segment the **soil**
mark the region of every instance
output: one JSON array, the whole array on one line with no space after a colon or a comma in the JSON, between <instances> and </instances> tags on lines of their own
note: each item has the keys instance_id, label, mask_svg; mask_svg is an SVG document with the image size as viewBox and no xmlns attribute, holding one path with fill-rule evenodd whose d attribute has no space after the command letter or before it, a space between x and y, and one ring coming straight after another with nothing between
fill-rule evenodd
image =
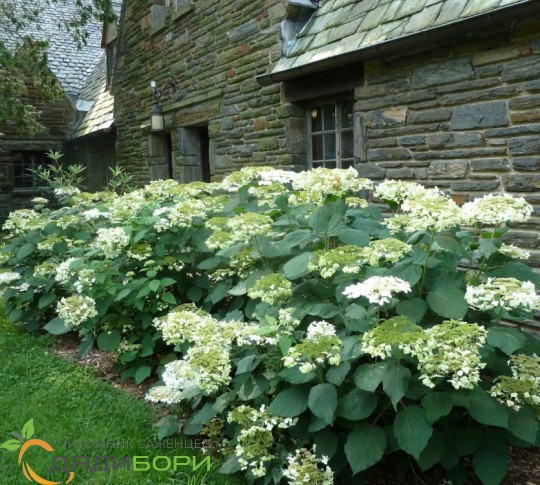
<instances>
[{"instance_id":1,"label":"soil","mask_svg":"<svg viewBox=\"0 0 540 485\"><path fill-rule=\"evenodd\" d=\"M134 395L138 398L142 399L150 387L154 384L155 380L151 378L147 379L140 385L136 385L133 380L121 381L119 374L112 371L115 361L115 354L94 349L89 356L77 360L77 353L80 341L76 335L67 334L60 337L52 351L62 357L92 368L96 375L102 379L109 382L116 388L121 389ZM509 471L501 485L540 485L540 448L523 449L509 447ZM368 485L445 485L445 471L439 467L435 467L419 477L410 476L403 478L396 476L385 466L376 466L363 476L365 481ZM475 477L470 462L465 462L466 467L471 470L466 485L482 485L480 480ZM160 408L159 413L168 414L164 408Z\"/></svg>"}]
</instances>

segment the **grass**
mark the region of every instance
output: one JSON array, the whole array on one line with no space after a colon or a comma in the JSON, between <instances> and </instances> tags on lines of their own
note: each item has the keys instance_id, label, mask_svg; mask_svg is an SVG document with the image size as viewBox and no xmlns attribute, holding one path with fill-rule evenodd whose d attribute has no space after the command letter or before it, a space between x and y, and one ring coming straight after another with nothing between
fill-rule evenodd
<instances>
[{"instance_id":1,"label":"grass","mask_svg":"<svg viewBox=\"0 0 540 485\"><path fill-rule=\"evenodd\" d=\"M96 457L105 456L119 460L126 456L148 456L151 463L155 456L168 456L172 462L174 456L203 457L193 449L174 449L147 447L148 440L155 445L156 432L154 426L158 418L154 409L147 403L98 379L89 369L62 359L51 353L52 338L22 332L0 318L0 444L14 437L11 432L21 434L24 423L33 418L35 430L34 437L48 442L54 449L53 453L36 446L29 448L24 457L36 473L49 480L65 482L67 474L61 471L50 474L54 456L64 456L72 460L76 457L89 456L91 465ZM104 485L108 484L139 485L183 484L188 485L230 485L243 483L240 479L217 474L219 464L214 461L209 472L204 466L195 471L186 466L177 470L159 471L151 466L149 471L133 471L123 467L113 471L97 471L92 474L83 464L76 467L72 485ZM0 468L4 484L24 484L28 482L17 462L19 452L0 449ZM124 448L102 445L103 441L114 439L122 440L131 444ZM158 468L167 468L165 458L155 462ZM74 440L83 440L82 446L72 447ZM177 436L176 440L186 442L189 438ZM104 465L101 458L97 463Z\"/></svg>"}]
</instances>

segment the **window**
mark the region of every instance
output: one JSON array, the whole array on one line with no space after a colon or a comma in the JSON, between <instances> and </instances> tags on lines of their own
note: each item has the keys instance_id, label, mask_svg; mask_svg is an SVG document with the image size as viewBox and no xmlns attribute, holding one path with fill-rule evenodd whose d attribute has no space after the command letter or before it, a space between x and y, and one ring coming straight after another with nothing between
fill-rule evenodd
<instances>
[{"instance_id":1,"label":"window","mask_svg":"<svg viewBox=\"0 0 540 485\"><path fill-rule=\"evenodd\" d=\"M22 151L20 152L12 152L13 169L14 177L14 187L20 189L28 189L35 188L37 185L36 175L32 172L40 166L44 166L49 163L45 152L31 151Z\"/></svg>"},{"instance_id":2,"label":"window","mask_svg":"<svg viewBox=\"0 0 540 485\"><path fill-rule=\"evenodd\" d=\"M353 121L354 105L353 101L345 101L335 103L311 105L308 114L309 146L309 163L312 168L320 167L333 168L347 168L354 165Z\"/></svg>"}]
</instances>

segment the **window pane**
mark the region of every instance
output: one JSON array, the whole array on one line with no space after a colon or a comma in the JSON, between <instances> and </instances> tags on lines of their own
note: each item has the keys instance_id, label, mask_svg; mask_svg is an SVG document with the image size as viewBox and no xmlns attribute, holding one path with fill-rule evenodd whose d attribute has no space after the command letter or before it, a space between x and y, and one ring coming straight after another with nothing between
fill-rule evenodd
<instances>
[{"instance_id":1,"label":"window pane","mask_svg":"<svg viewBox=\"0 0 540 485\"><path fill-rule=\"evenodd\" d=\"M350 130L341 132L341 159L351 159L354 157L353 136L353 131Z\"/></svg>"},{"instance_id":2,"label":"window pane","mask_svg":"<svg viewBox=\"0 0 540 485\"><path fill-rule=\"evenodd\" d=\"M341 104L341 128L353 128L353 102L346 102Z\"/></svg>"},{"instance_id":3,"label":"window pane","mask_svg":"<svg viewBox=\"0 0 540 485\"><path fill-rule=\"evenodd\" d=\"M316 106L311 108L311 114L310 112L311 120L312 132L318 132L322 131L322 109L320 106Z\"/></svg>"},{"instance_id":4,"label":"window pane","mask_svg":"<svg viewBox=\"0 0 540 485\"><path fill-rule=\"evenodd\" d=\"M312 168L316 168L325 166L324 165L323 162L312 162Z\"/></svg>"},{"instance_id":5,"label":"window pane","mask_svg":"<svg viewBox=\"0 0 540 485\"><path fill-rule=\"evenodd\" d=\"M342 160L341 163L341 168L343 168L345 169L353 166L354 164L354 160Z\"/></svg>"},{"instance_id":6,"label":"window pane","mask_svg":"<svg viewBox=\"0 0 540 485\"><path fill-rule=\"evenodd\" d=\"M312 160L323 160L323 140L322 135L313 135L312 138Z\"/></svg>"},{"instance_id":7,"label":"window pane","mask_svg":"<svg viewBox=\"0 0 540 485\"><path fill-rule=\"evenodd\" d=\"M325 131L334 130L336 125L335 122L335 109L334 105L326 105L323 107L324 121L324 129Z\"/></svg>"},{"instance_id":8,"label":"window pane","mask_svg":"<svg viewBox=\"0 0 540 485\"><path fill-rule=\"evenodd\" d=\"M336 161L328 161L325 163L325 167L331 169L336 168Z\"/></svg>"},{"instance_id":9,"label":"window pane","mask_svg":"<svg viewBox=\"0 0 540 485\"><path fill-rule=\"evenodd\" d=\"M324 160L336 160L336 138L335 133L329 133L324 135L324 149L325 147L324 155L325 153Z\"/></svg>"}]
</instances>

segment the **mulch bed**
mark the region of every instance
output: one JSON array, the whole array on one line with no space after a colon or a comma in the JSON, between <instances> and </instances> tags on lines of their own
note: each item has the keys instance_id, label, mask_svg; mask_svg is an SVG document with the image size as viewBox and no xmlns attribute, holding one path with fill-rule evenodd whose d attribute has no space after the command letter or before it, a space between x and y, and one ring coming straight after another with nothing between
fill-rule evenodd
<instances>
[{"instance_id":1,"label":"mulch bed","mask_svg":"<svg viewBox=\"0 0 540 485\"><path fill-rule=\"evenodd\" d=\"M129 392L141 400L156 380L151 378L145 380L141 385L137 385L131 380L122 382L119 374L112 372L115 361L115 354L94 349L90 355L81 359L77 359L77 353L79 345L79 338L73 334L67 334L59 337L53 351L57 355L92 368L97 376L110 383L116 388ZM509 472L501 485L540 485L540 448L525 449L517 448L509 448ZM438 485L444 483L445 475L443 468L435 467L422 475L419 480L413 476L409 476L403 479L395 475L386 466L374 466L364 478L369 485L414 485L418 484L431 485ZM467 485L482 485L471 471ZM162 407L161 414L168 414ZM472 468L471 463L466 463L468 468Z\"/></svg>"}]
</instances>

